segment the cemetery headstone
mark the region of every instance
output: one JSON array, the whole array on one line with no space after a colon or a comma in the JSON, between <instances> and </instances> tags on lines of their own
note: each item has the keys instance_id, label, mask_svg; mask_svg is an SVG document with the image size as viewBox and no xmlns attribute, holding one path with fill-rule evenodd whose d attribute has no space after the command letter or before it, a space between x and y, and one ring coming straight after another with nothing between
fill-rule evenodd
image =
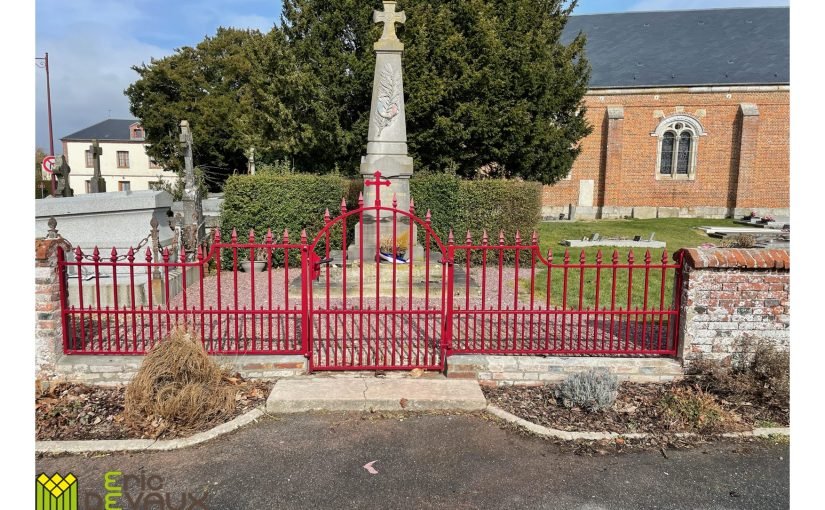
<instances>
[{"instance_id":1,"label":"cemetery headstone","mask_svg":"<svg viewBox=\"0 0 825 510\"><path fill-rule=\"evenodd\" d=\"M90 193L102 193L106 192L106 186L105 179L102 178L100 166L100 156L102 155L103 151L99 144L98 140L94 139L89 149L93 158L93 175L90 182Z\"/></svg>"},{"instance_id":2,"label":"cemetery headstone","mask_svg":"<svg viewBox=\"0 0 825 510\"><path fill-rule=\"evenodd\" d=\"M53 171L57 181L56 196L61 197L71 197L74 195L69 182L69 175L71 170L65 157L61 155L56 157Z\"/></svg>"}]
</instances>

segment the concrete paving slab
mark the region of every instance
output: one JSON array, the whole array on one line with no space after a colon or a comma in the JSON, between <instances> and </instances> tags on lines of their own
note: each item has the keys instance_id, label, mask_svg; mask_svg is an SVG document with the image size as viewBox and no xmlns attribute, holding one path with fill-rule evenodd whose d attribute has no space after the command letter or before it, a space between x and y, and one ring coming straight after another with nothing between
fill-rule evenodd
<instances>
[{"instance_id":1,"label":"concrete paving slab","mask_svg":"<svg viewBox=\"0 0 825 510\"><path fill-rule=\"evenodd\" d=\"M486 401L477 382L473 380L427 379L375 379L355 378L349 379L298 378L278 381L267 401L267 411L273 413L290 413L312 411L371 411L473 410L483 410L486 406Z\"/></svg>"}]
</instances>

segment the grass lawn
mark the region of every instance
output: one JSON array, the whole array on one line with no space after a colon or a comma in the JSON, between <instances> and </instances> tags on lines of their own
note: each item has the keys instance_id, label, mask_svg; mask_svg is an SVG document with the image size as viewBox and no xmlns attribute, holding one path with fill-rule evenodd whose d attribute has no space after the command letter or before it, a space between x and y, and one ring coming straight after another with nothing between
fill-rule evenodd
<instances>
[{"instance_id":1,"label":"grass lawn","mask_svg":"<svg viewBox=\"0 0 825 510\"><path fill-rule=\"evenodd\" d=\"M672 254L680 248L698 246L704 243L718 243L719 239L710 238L696 226L738 226L730 219L667 219L640 219L543 222L538 230L540 247L544 256L550 248L553 253L553 268L551 274L551 303L560 306L564 301L565 270L555 266L562 263L566 247L559 244L563 239L580 239L598 232L603 237L624 237L632 239L636 234L645 239L654 231L656 240L667 242L668 263L673 263ZM643 264L646 249L634 249L634 269L622 268L615 270L590 268L586 269L572 268L567 269L567 308L578 309L580 281L584 288L582 308L593 308L596 304L596 280L599 284L598 308L645 308L645 277L648 281L647 309L658 309L663 302L665 308L670 306L673 295L674 270L667 270L664 275L665 285L664 300L661 292L663 275L661 270L645 270ZM588 264L595 264L597 251L602 250L602 263L610 264L614 250L618 250L620 264L627 264L630 248L591 247L587 248L570 248L570 264L577 264L583 250ZM535 283L536 298L546 299L547 290L547 271L542 264L536 272ZM661 264L663 249L650 249L651 264ZM521 280L524 290L529 293L530 282L528 278ZM632 271L632 289L628 297L628 283ZM612 289L614 275L617 287L614 295Z\"/></svg>"}]
</instances>

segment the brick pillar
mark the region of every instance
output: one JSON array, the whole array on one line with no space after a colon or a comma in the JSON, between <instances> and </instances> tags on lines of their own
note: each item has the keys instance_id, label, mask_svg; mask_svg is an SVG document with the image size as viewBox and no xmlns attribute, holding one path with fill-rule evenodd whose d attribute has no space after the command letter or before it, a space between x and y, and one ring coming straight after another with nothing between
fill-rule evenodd
<instances>
[{"instance_id":1,"label":"brick pillar","mask_svg":"<svg viewBox=\"0 0 825 510\"><path fill-rule=\"evenodd\" d=\"M55 365L62 353L62 335L60 291L57 267L57 253L59 249L70 250L71 246L63 237L35 239L35 312L36 316L35 335L36 359L36 378L46 380L56 377Z\"/></svg>"},{"instance_id":2,"label":"brick pillar","mask_svg":"<svg viewBox=\"0 0 825 510\"><path fill-rule=\"evenodd\" d=\"M752 208L760 206L754 193L754 186L758 178L756 165L758 144L758 135L760 119L758 107L754 104L742 103L740 107L741 121L741 131L739 143L739 161L736 192L734 199L734 216L736 217L748 214Z\"/></svg>"},{"instance_id":3,"label":"brick pillar","mask_svg":"<svg viewBox=\"0 0 825 510\"><path fill-rule=\"evenodd\" d=\"M623 132L624 115L623 106L608 106L606 112L608 125L605 141L605 165L604 190L603 194L604 200L601 218L615 218L623 216L620 209L621 203Z\"/></svg>"},{"instance_id":4,"label":"brick pillar","mask_svg":"<svg viewBox=\"0 0 825 510\"><path fill-rule=\"evenodd\" d=\"M687 367L697 359L711 359L730 364L745 362L758 344L768 343L779 349L788 349L790 339L789 293L790 279L790 256L788 250L714 248L710 249L692 248L678 251L673 255L676 261L684 254L680 322L680 336L679 357Z\"/></svg>"}]
</instances>

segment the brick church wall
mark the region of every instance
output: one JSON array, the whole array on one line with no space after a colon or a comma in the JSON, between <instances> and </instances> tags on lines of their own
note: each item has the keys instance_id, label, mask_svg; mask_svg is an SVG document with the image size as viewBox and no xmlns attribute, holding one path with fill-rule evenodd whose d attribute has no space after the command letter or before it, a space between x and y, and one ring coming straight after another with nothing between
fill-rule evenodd
<instances>
[{"instance_id":1,"label":"brick church wall","mask_svg":"<svg viewBox=\"0 0 825 510\"><path fill-rule=\"evenodd\" d=\"M789 206L789 93L786 87L706 87L702 88L649 89L644 91L594 90L586 95L587 117L594 129L590 136L581 141L581 153L574 164L569 178L544 188L543 204L546 215L554 216L572 204L585 214L609 216L637 215L644 208L658 208L645 214L689 216L724 216L753 208L762 214L771 213L785 215ZM656 179L658 138L650 135L664 118L677 113L690 115L698 119L707 134L699 137L694 180ZM593 180L593 204L578 204L580 180Z\"/></svg>"}]
</instances>

